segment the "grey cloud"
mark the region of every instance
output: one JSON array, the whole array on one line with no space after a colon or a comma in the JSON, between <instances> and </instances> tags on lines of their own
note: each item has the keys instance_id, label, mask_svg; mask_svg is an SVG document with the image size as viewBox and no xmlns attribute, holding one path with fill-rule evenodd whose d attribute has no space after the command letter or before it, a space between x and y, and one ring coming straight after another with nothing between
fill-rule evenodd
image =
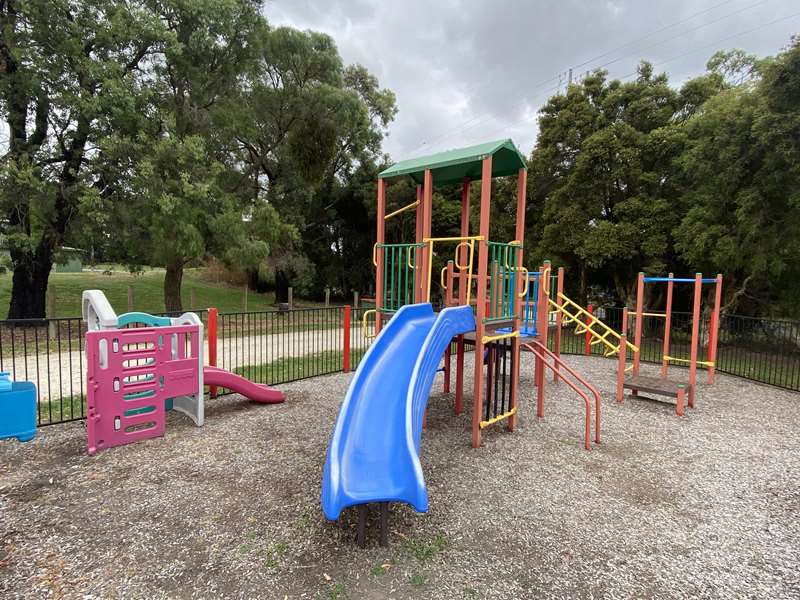
<instances>
[{"instance_id":1,"label":"grey cloud","mask_svg":"<svg viewBox=\"0 0 800 600\"><path fill-rule=\"evenodd\" d=\"M718 48L740 47L758 54L773 54L786 45L800 23L799 16L714 45L716 41L799 11L796 0L638 0L564 0L560 2L513 0L409 0L398 2L379 0L270 0L265 11L271 23L323 31L334 37L345 61L363 63L397 94L400 112L384 145L395 159L500 137L512 137L526 154L532 149L536 134L536 110L566 79L566 69L678 21L687 20L582 67L573 76L613 60L607 68L613 78L629 76L641 57L656 63L667 61L659 70L666 70L675 84L702 72L709 56ZM670 60L706 44L710 47Z\"/></svg>"}]
</instances>

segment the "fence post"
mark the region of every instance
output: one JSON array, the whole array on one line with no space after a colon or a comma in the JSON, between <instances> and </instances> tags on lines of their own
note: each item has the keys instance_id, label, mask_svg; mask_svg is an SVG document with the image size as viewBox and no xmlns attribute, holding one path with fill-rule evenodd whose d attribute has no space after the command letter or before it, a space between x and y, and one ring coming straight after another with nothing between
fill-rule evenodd
<instances>
[{"instance_id":1,"label":"fence post","mask_svg":"<svg viewBox=\"0 0 800 600\"><path fill-rule=\"evenodd\" d=\"M344 309L343 338L343 372L350 372L350 345L351 323L351 306L345 304Z\"/></svg>"},{"instance_id":2,"label":"fence post","mask_svg":"<svg viewBox=\"0 0 800 600\"><path fill-rule=\"evenodd\" d=\"M584 356L590 356L591 352L591 334L589 328L591 325L591 318L587 317L586 324L587 330L585 334L584 349ZM587 307L587 311L589 315L593 315L593 304L589 303Z\"/></svg>"},{"instance_id":3,"label":"fence post","mask_svg":"<svg viewBox=\"0 0 800 600\"><path fill-rule=\"evenodd\" d=\"M288 287L287 299L290 310L291 309L293 308L293 289L292 287Z\"/></svg>"},{"instance_id":4,"label":"fence post","mask_svg":"<svg viewBox=\"0 0 800 600\"><path fill-rule=\"evenodd\" d=\"M359 305L359 294L356 290L354 293L354 297L353 308L357 310Z\"/></svg>"},{"instance_id":5,"label":"fence post","mask_svg":"<svg viewBox=\"0 0 800 600\"><path fill-rule=\"evenodd\" d=\"M213 367L217 366L217 352L218 330L218 313L217 309L212 307L208 309L208 324L207 328L208 332L208 355L209 365ZM209 386L210 397L214 399L217 395L217 386Z\"/></svg>"},{"instance_id":6,"label":"fence post","mask_svg":"<svg viewBox=\"0 0 800 600\"><path fill-rule=\"evenodd\" d=\"M46 316L48 319L48 333L50 339L56 339L57 325L54 319L56 318L56 301L55 303L56 298L55 287L51 284L47 286L46 297Z\"/></svg>"},{"instance_id":7,"label":"fence post","mask_svg":"<svg viewBox=\"0 0 800 600\"><path fill-rule=\"evenodd\" d=\"M127 300L128 312L133 312L134 301L133 286L128 284L127 289Z\"/></svg>"},{"instance_id":8,"label":"fence post","mask_svg":"<svg viewBox=\"0 0 800 600\"><path fill-rule=\"evenodd\" d=\"M325 306L327 309L330 305L330 288L325 287Z\"/></svg>"}]
</instances>

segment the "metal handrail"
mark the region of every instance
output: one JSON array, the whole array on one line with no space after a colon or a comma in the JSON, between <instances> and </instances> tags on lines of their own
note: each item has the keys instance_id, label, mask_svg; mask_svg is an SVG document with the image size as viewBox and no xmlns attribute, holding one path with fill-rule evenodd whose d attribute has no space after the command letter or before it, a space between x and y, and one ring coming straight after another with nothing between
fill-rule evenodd
<instances>
[{"instance_id":1,"label":"metal handrail","mask_svg":"<svg viewBox=\"0 0 800 600\"><path fill-rule=\"evenodd\" d=\"M584 400L585 410L584 443L586 449L591 450L591 403L588 395L569 379L565 378L554 365L547 362L546 357L552 358L555 364L572 376L594 396L595 402L595 443L600 443L600 431L601 397L597 389L565 363L556 355L538 341L533 341L520 346L531 352L543 361L543 364L555 373Z\"/></svg>"}]
</instances>

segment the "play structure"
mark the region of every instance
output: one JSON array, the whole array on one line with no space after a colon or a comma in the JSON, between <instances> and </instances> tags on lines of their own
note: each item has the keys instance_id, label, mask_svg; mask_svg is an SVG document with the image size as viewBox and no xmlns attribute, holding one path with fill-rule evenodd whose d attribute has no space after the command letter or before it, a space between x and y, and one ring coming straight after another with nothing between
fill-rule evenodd
<instances>
[{"instance_id":1,"label":"play structure","mask_svg":"<svg viewBox=\"0 0 800 600\"><path fill-rule=\"evenodd\" d=\"M36 405L37 399L35 383L27 381L11 381L9 372L0 372L0 440L5 439L15 438L20 442L28 442L36 436Z\"/></svg>"},{"instance_id":2,"label":"play structure","mask_svg":"<svg viewBox=\"0 0 800 600\"><path fill-rule=\"evenodd\" d=\"M377 241L372 252L376 276L375 309L364 313L365 335L373 318L375 339L359 365L336 420L324 468L321 501L325 517L335 521L345 507L358 506L358 541L363 545L368 503L380 504L380 540L385 544L389 502L406 502L422 513L428 508L427 492L418 454L428 398L438 365L444 356L445 390L450 391L452 348L455 344L455 414L462 413L466 346L471 346L476 357L474 370L471 445L479 448L483 429L503 424L511 432L516 424L521 350L534 354L538 416L544 416L546 368L576 391L585 405L584 447L591 448L592 411L594 407L595 442L600 442L600 396L595 388L562 362L557 351L547 350L551 316L560 325L563 320L574 321L598 343L617 353L623 338L568 298L563 291L563 269L553 274L548 262L532 273L523 266L527 170L525 161L511 140L507 139L400 162L380 173L377 186ZM494 177L517 176L515 240L495 241L490 239L491 184ZM434 237L431 230L433 185L461 185L461 215L460 236ZM416 182L416 200L387 213L386 200L387 179L408 176ZM416 212L415 241L386 241L385 222L412 209ZM480 181L479 231L470 232L470 189L474 181ZM445 307L437 314L432 307L434 275L437 271ZM454 257L435 271L432 264L445 251Z\"/></svg>"},{"instance_id":3,"label":"play structure","mask_svg":"<svg viewBox=\"0 0 800 600\"><path fill-rule=\"evenodd\" d=\"M285 401L283 393L268 386L254 383L233 373L204 364L204 330L202 322L195 313L185 313L178 318L160 317L144 313L126 313L118 317L101 290L86 290L82 298L82 314L87 326L85 345L87 361L87 445L89 454L94 454L99 450L164 435L166 410L173 409L189 416L198 427L204 424L204 386L220 386L241 394L254 402L271 404Z\"/></svg>"},{"instance_id":4,"label":"play structure","mask_svg":"<svg viewBox=\"0 0 800 600\"><path fill-rule=\"evenodd\" d=\"M715 375L715 364L717 353L722 292L722 275L718 274L715 278L704 278L700 272L692 278L675 278L672 273L665 277L648 277L639 272L637 283L637 297L634 315L634 350L630 367L626 363L626 348L623 346L618 358L616 397L618 402L623 402L625 389L630 390L634 396L644 394L675 398L677 416L684 416L687 400L689 408L694 408L696 394L698 366L707 367L707 382L712 385ZM673 292L675 284L688 284L693 286L691 333L688 357L670 356L671 341ZM651 377L640 375L640 351L645 317L664 319L663 346L660 377ZM709 321L707 345L707 361L700 361L698 357L700 345L702 286L714 284L714 301ZM644 308L645 286L649 284L666 284L666 306L664 312L649 311ZM667 378L669 366L672 362L688 365L688 378L686 383ZM629 317L627 307L623 312L622 333L625 338Z\"/></svg>"}]
</instances>

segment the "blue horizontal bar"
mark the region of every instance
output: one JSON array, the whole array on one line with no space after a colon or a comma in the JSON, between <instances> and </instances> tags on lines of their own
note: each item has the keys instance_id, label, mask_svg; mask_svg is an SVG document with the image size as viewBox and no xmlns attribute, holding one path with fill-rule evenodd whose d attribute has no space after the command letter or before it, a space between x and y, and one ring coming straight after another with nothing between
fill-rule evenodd
<instances>
[{"instance_id":1,"label":"blue horizontal bar","mask_svg":"<svg viewBox=\"0 0 800 600\"><path fill-rule=\"evenodd\" d=\"M645 277L644 280L645 283L656 282L667 282L671 281L675 283L694 283L696 279L692 278L680 278L658 277ZM717 278L701 278L701 283L705 284L710 283L715 283Z\"/></svg>"}]
</instances>

